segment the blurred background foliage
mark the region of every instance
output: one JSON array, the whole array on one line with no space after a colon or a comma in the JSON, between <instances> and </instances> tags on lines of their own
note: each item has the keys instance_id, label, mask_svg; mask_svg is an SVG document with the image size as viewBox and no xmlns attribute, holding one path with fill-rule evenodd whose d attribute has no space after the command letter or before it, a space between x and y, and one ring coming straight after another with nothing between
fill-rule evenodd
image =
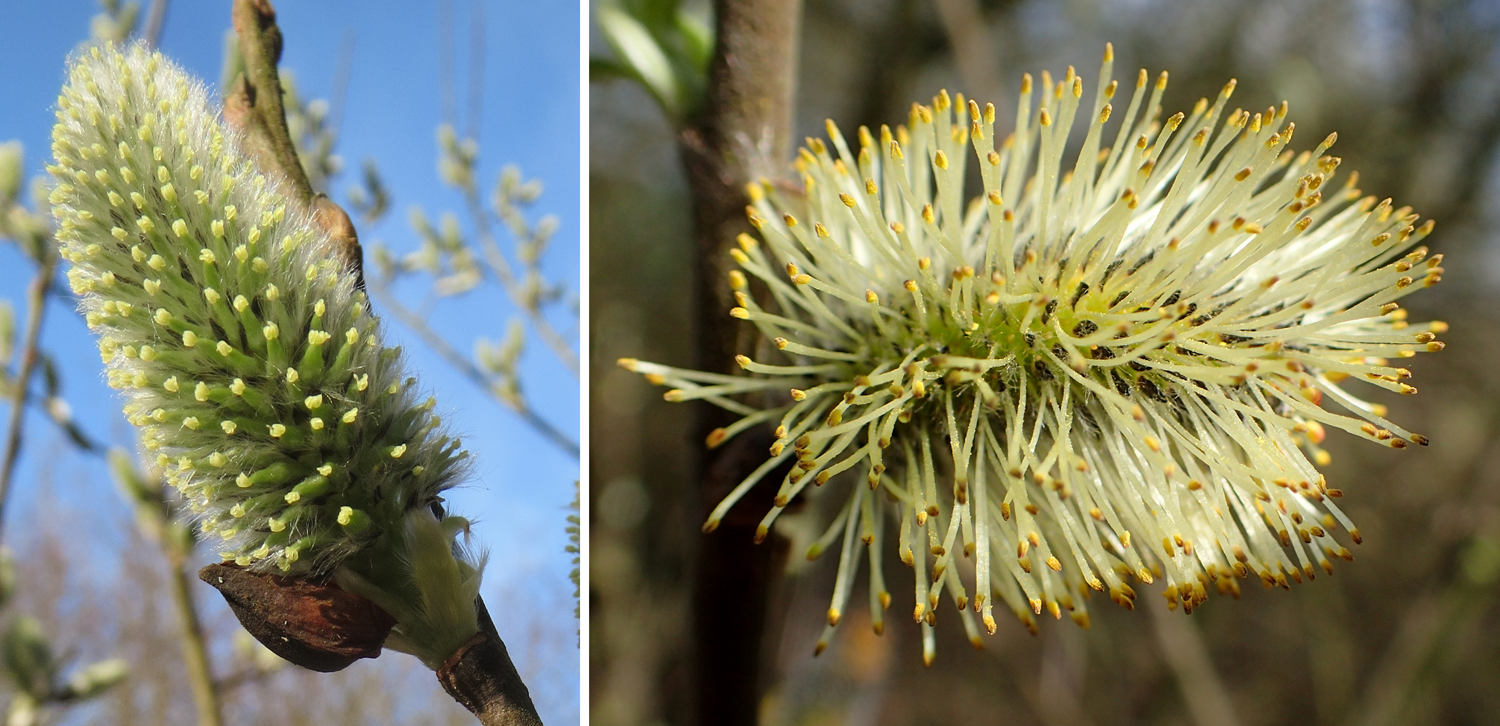
<instances>
[{"instance_id":1,"label":"blurred background foliage","mask_svg":"<svg viewBox=\"0 0 1500 726\"><path fill-rule=\"evenodd\" d=\"M396 653L331 674L316 674L288 665L249 636L217 595L197 582L196 569L217 556L191 529L176 492L130 451L97 443L135 441L121 417L118 399L78 401L80 410L109 409L107 420L75 420L59 364L78 341L49 331L76 323L76 301L60 280L45 179L25 179L50 153L12 141L0 144L0 243L13 246L32 283L22 290L0 289L0 394L8 424L0 435L0 512L15 481L24 478L33 503L10 512L0 552L0 702L6 725L93 724L459 725L475 723L417 660ZM557 218L536 214L543 184L506 165L489 185L479 180L479 112L484 96L484 2L466 2L462 19L447 0L432 4L443 25L440 89L446 113L432 149L436 173L419 181L457 191L462 213L443 211L437 228L414 208L409 231L392 243L366 238L366 280L390 329L404 326L452 368L422 372L426 381L465 376L490 398L459 405L507 409L576 466L579 451L565 391L544 391L537 407L522 382L525 344L537 339L563 377L577 377L577 293L543 269L548 243L560 227ZM569 637L563 571L543 580L485 590L486 605L504 624L507 646L549 723L577 722L576 639ZM346 30L339 43L331 100L305 95L288 68L282 71L288 125L301 161L315 189L343 203L362 230L374 229L396 203L375 159L364 159L354 180L337 154L342 107L352 68L353 30ZM99 0L99 11L79 33L79 45L159 40L171 3ZM466 28L467 127L458 134L454 26ZM78 501L85 458L112 479L118 499ZM577 489L570 509L558 508L549 527L565 538L578 585ZM434 328L457 314L464 308L493 307L485 316L466 315L462 329L471 338L452 341ZM227 31L220 89L242 70L232 31ZM531 494L550 486L565 503L567 479L526 484ZM508 575L506 558L492 558L491 576ZM47 71L62 76L63 57L45 59ZM229 25L229 3L223 3L222 24Z\"/></svg>"},{"instance_id":2,"label":"blurred background foliage","mask_svg":"<svg viewBox=\"0 0 1500 726\"><path fill-rule=\"evenodd\" d=\"M1494 374L1500 304L1500 4L1489 0L1357 0L1240 2L1236 0L805 0L794 137L822 136L825 117L846 129L903 121L911 101L925 101L943 88L996 104L1000 118L1013 118L1021 74L1076 66L1091 83L1106 40L1117 49L1117 79L1140 67L1171 72L1163 117L1214 94L1229 77L1239 81L1233 104L1256 109L1286 99L1303 140L1340 133L1334 152L1361 173L1360 188L1438 221L1430 246L1449 260L1445 284L1410 299L1412 319L1444 319L1453 326L1447 350L1414 366L1418 397L1385 397L1394 418L1432 437L1431 448L1398 453L1331 436L1328 471L1365 536L1354 562L1289 592L1247 589L1241 601L1218 597L1188 618L1145 596L1145 613L1099 607L1091 630L1049 621L1035 638L1010 621L976 653L958 628L939 628L938 662L922 668L917 628L905 618L890 618L884 637L874 637L863 612L851 612L828 653L812 658L837 558L790 563L799 573L778 583L766 643L770 688L760 708L762 724L1189 724L1217 726L1293 723L1348 726L1494 723L1500 702L1500 403L1500 381ZM602 726L687 723L691 713L691 571L700 546L701 503L690 475L703 443L690 437L693 413L613 364L622 355L690 366L691 208L676 149L676 131L691 114L703 86L710 4L672 0L594 0L590 99L591 331L591 718ZM911 607L898 592L893 613Z\"/></svg>"}]
</instances>

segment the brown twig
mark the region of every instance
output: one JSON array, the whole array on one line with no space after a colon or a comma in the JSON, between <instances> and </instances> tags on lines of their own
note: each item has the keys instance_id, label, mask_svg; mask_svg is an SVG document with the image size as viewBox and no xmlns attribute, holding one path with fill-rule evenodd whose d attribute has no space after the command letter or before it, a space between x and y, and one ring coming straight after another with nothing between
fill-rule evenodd
<instances>
[{"instance_id":1,"label":"brown twig","mask_svg":"<svg viewBox=\"0 0 1500 726\"><path fill-rule=\"evenodd\" d=\"M164 529L163 546L167 553L171 582L172 596L182 621L182 645L185 669L197 710L199 726L220 726L222 719L218 686L214 680L201 621L190 587L191 577L187 570L188 559L192 553ZM181 538L190 542L190 537Z\"/></svg>"},{"instance_id":2,"label":"brown twig","mask_svg":"<svg viewBox=\"0 0 1500 726\"><path fill-rule=\"evenodd\" d=\"M503 642L496 633L493 623L481 602L480 611L480 631L446 661L437 671L438 679L448 693L478 717L484 726L542 726L528 692L509 656Z\"/></svg>"},{"instance_id":3,"label":"brown twig","mask_svg":"<svg viewBox=\"0 0 1500 726\"><path fill-rule=\"evenodd\" d=\"M8 432L3 455L0 459L0 529L3 529L4 512L22 446L25 410L30 396L29 385L40 358L39 341L49 291L52 286L57 257L50 240L38 247L41 258L37 272L28 289L28 323L20 360L20 367L14 382Z\"/></svg>"},{"instance_id":4,"label":"brown twig","mask_svg":"<svg viewBox=\"0 0 1500 726\"><path fill-rule=\"evenodd\" d=\"M295 201L314 212L316 218L355 274L358 286L363 288L362 251L351 220L343 209L313 188L298 156L287 125L277 64L282 50L282 38L270 0L234 0L232 15L243 71L232 83L225 95L225 117L230 124L242 131L249 151L262 171L280 175L291 188Z\"/></svg>"},{"instance_id":5,"label":"brown twig","mask_svg":"<svg viewBox=\"0 0 1500 726\"><path fill-rule=\"evenodd\" d=\"M282 50L283 37L275 21L275 11L268 0L234 0L232 11L233 25L244 70L226 93L225 111L230 123L244 131L252 154L256 156L261 169L279 172L290 186L298 201L304 205L310 204L315 193L298 157L285 118L282 91L277 66Z\"/></svg>"},{"instance_id":6,"label":"brown twig","mask_svg":"<svg viewBox=\"0 0 1500 726\"><path fill-rule=\"evenodd\" d=\"M226 95L226 118L245 132L252 153L263 171L282 174L300 202L312 208L318 221L332 237L363 284L360 268L361 253L353 224L347 214L324 196L315 194L297 155L286 124L280 81L276 68L282 48L282 38L270 0L234 0L232 16L244 69ZM481 632L493 640L493 646L484 646L484 667L464 668L441 680L452 695L456 686L471 700L455 697L489 726L540 726L541 721L480 599L477 603ZM220 570L213 570L220 586L230 578ZM286 584L295 589L309 584L274 582L278 590ZM262 602L269 602L270 594L258 590ZM318 597L332 595L319 590ZM262 637L262 644L275 648ZM211 569L200 571L200 578Z\"/></svg>"},{"instance_id":7,"label":"brown twig","mask_svg":"<svg viewBox=\"0 0 1500 726\"><path fill-rule=\"evenodd\" d=\"M740 345L736 327L728 325L727 246L739 233L750 231L744 213L746 184L763 176L779 176L789 152L802 0L717 0L716 5L716 48L701 114L679 135L679 151L692 189L697 242L694 291L695 331L699 370L727 370ZM779 569L783 547L752 545L755 522L729 518L705 541L694 583L696 706L699 724L752 725L757 721L764 630L770 587ZM764 457L736 456L739 447L729 446L699 462L699 492L705 505L716 502ZM704 409L697 440L723 423L721 411Z\"/></svg>"}]
</instances>

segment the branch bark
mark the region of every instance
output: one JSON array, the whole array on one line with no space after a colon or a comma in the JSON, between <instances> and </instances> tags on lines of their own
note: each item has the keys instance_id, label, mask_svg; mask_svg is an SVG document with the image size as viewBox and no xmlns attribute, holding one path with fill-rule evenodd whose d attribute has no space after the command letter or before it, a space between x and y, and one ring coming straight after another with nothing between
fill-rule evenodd
<instances>
[{"instance_id":1,"label":"branch bark","mask_svg":"<svg viewBox=\"0 0 1500 726\"><path fill-rule=\"evenodd\" d=\"M542 726L526 688L510 659L503 642L482 630L450 657L437 672L438 679L449 694L476 715L484 726Z\"/></svg>"},{"instance_id":2,"label":"branch bark","mask_svg":"<svg viewBox=\"0 0 1500 726\"><path fill-rule=\"evenodd\" d=\"M310 210L336 245L356 275L358 287L363 289L362 252L352 221L342 208L314 190L298 156L286 122L282 89L277 68L282 49L282 35L275 21L275 12L269 0L235 0L232 9L232 21L244 70L232 83L225 96L225 117L230 124L243 132L246 145L262 171L280 175L291 189L297 203Z\"/></svg>"},{"instance_id":3,"label":"branch bark","mask_svg":"<svg viewBox=\"0 0 1500 726\"><path fill-rule=\"evenodd\" d=\"M218 690L214 680L200 618L190 588L190 576L186 570L189 553L178 543L170 539L171 532L163 528L164 547L168 554L173 599L182 620L182 643L185 668L197 711L199 726L221 726L222 716Z\"/></svg>"},{"instance_id":4,"label":"branch bark","mask_svg":"<svg viewBox=\"0 0 1500 726\"><path fill-rule=\"evenodd\" d=\"M277 65L282 51L283 39L275 20L275 12L269 0L235 0L232 10L232 21L244 70L226 93L226 113L231 123L245 131L260 168L280 172L304 206L314 198L314 191L297 155L286 121Z\"/></svg>"},{"instance_id":5,"label":"branch bark","mask_svg":"<svg viewBox=\"0 0 1500 726\"><path fill-rule=\"evenodd\" d=\"M23 343L19 371L14 381L8 433L0 466L0 529L3 529L5 507L22 446L25 413L30 395L29 386L40 358L39 341L48 295L53 283L57 255L51 239L37 247L41 256L38 270L28 289L28 318L26 336Z\"/></svg>"},{"instance_id":6,"label":"branch bark","mask_svg":"<svg viewBox=\"0 0 1500 726\"><path fill-rule=\"evenodd\" d=\"M789 153L800 28L801 0L718 0L716 4L716 49L701 113L679 134L679 150L693 196L696 242L694 298L697 369L725 372L742 343L726 312L731 306L726 281L727 247L738 234L750 231L744 212L746 184L761 177L779 177ZM753 545L757 518L729 517L704 541L695 575L693 601L697 723L754 726L759 709L761 661L770 586L781 569L785 546L773 539L769 547ZM700 520L739 480L763 459L733 444L699 461ZM710 431L726 423L723 411L703 407L695 439L701 442ZM745 501L738 509L745 510L755 503Z\"/></svg>"}]
</instances>

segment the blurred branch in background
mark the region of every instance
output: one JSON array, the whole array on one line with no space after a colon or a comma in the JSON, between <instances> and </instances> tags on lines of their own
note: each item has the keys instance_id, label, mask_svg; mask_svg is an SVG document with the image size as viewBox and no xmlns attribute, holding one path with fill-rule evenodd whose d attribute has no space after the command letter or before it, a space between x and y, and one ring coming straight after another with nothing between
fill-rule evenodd
<instances>
[{"instance_id":1,"label":"blurred branch in background","mask_svg":"<svg viewBox=\"0 0 1500 726\"><path fill-rule=\"evenodd\" d=\"M48 189L40 180L33 185L33 209L29 210L18 202L24 171L24 152L19 142L12 141L0 148L0 237L14 242L21 253L37 267L28 288L26 302L27 320L16 373L5 372L10 408L3 453L0 457L0 531L4 531L4 513L23 443L26 410L31 400L31 381L45 357L40 347L40 337L55 276L57 260L46 199ZM9 365L13 348L14 321L12 309L7 302L5 312L4 364ZM54 370L47 376L49 408L55 400L61 414L66 407L57 396L57 378Z\"/></svg>"},{"instance_id":2,"label":"blurred branch in background","mask_svg":"<svg viewBox=\"0 0 1500 726\"><path fill-rule=\"evenodd\" d=\"M73 656L55 654L40 622L23 614L12 617L0 640L0 656L3 660L5 677L14 692L6 711L6 726L40 726L48 722L48 708L82 702L96 697L123 681L129 674L129 667L123 659L111 658L72 669L71 675L64 677ZM0 550L0 609L8 604L15 587L15 569L8 550Z\"/></svg>"},{"instance_id":3,"label":"blurred branch in background","mask_svg":"<svg viewBox=\"0 0 1500 726\"><path fill-rule=\"evenodd\" d=\"M101 12L91 18L90 31L90 41L96 43L109 43L122 44L129 40L135 32L139 20L140 6L138 0L128 0L122 3L117 0L99 0ZM161 2L163 7L161 12L165 13L165 3Z\"/></svg>"},{"instance_id":4,"label":"blurred branch in background","mask_svg":"<svg viewBox=\"0 0 1500 726\"><path fill-rule=\"evenodd\" d=\"M950 44L954 60L968 95L975 98L999 97L1001 91L1000 70L996 61L999 57L990 27L985 23L978 0L935 0L935 6Z\"/></svg>"},{"instance_id":5,"label":"blurred branch in background","mask_svg":"<svg viewBox=\"0 0 1500 726\"><path fill-rule=\"evenodd\" d=\"M56 253L45 236L34 251L38 269L29 287L27 300L28 318L18 371L13 380L10 411L4 451L0 456L0 528L3 528L3 515L21 450L25 424L25 415L30 395L30 383L40 357L39 341L48 298L48 292L54 281Z\"/></svg>"},{"instance_id":6,"label":"blurred branch in background","mask_svg":"<svg viewBox=\"0 0 1500 726\"><path fill-rule=\"evenodd\" d=\"M1216 671L1207 646L1196 624L1163 607L1145 607L1149 611L1163 658L1176 676L1184 700L1198 726L1239 726L1227 689Z\"/></svg>"},{"instance_id":7,"label":"blurred branch in background","mask_svg":"<svg viewBox=\"0 0 1500 726\"><path fill-rule=\"evenodd\" d=\"M568 300L565 288L548 280L541 263L560 222L550 215L533 222L525 212L542 196L541 180L526 180L517 166L502 167L486 207L486 194L476 179L479 150L477 136L481 115L484 42L481 3L472 4L467 134L461 138L453 125L457 112L454 75L454 43L443 43L442 64L443 114L449 121L438 128L438 171L442 182L460 193L472 233L466 234L458 214L443 212L436 227L421 208L412 209L409 220L418 240L418 249L401 257L378 242L372 256L376 273L367 281L373 296L447 363L558 448L577 459L581 454L576 439L536 412L524 390L519 368L529 327L557 362L577 378L580 372L573 334L558 330L553 323L556 308L569 307L576 323L576 301ZM427 323L426 309L439 299L461 297L490 281L495 282L521 317L511 319L504 341L477 338L471 359ZM377 223L390 210L391 198L374 162L366 160L360 185L349 190L350 205L366 225ZM430 287L420 307L407 306L393 291L398 283L421 274L430 277ZM451 41L452 6L447 2L440 4L440 28ZM501 244L494 228L498 222L512 240L509 250Z\"/></svg>"},{"instance_id":8,"label":"blurred branch in background","mask_svg":"<svg viewBox=\"0 0 1500 726\"><path fill-rule=\"evenodd\" d=\"M169 0L152 0L148 9L146 25L141 35L141 40L151 47L157 47L164 28L169 4Z\"/></svg>"},{"instance_id":9,"label":"blurred branch in background","mask_svg":"<svg viewBox=\"0 0 1500 726\"><path fill-rule=\"evenodd\" d=\"M512 319L505 341L496 344L483 337L476 340L474 361L467 358L426 322L426 315L405 305L391 292L397 281L417 273L424 273L432 278L428 299L461 296L482 284L487 277L472 244L463 233L456 216L445 212L437 229L420 209L413 209L410 222L420 241L419 249L398 259L390 249L377 243L373 255L375 273L367 281L371 293L403 324L414 332L445 361L563 451L578 458L579 443L534 411L523 392L518 364L524 348L525 332L520 321ZM463 190L480 235L479 243L494 276L558 360L576 376L578 362L570 343L554 330L544 315L547 307L561 299L562 289L547 283L538 266L548 241L557 228L557 219L548 216L532 226L521 212L541 195L540 181L522 182L519 170L509 165L501 173L494 196L495 212L515 236L517 255L524 265L525 277L518 282L489 228L490 211L480 207L472 175L478 147L471 140L457 141L446 126L439 137L449 158L460 167L444 179ZM390 201L373 167L366 167L366 192L354 205L383 213Z\"/></svg>"},{"instance_id":10,"label":"blurred branch in background","mask_svg":"<svg viewBox=\"0 0 1500 726\"><path fill-rule=\"evenodd\" d=\"M28 406L38 408L57 424L72 442L85 452L98 453L97 446L74 422L70 407L62 396L60 375L52 358L39 344L48 303L56 296L55 274L57 261L50 220L45 212L28 209L18 200L24 167L24 150L18 141L0 144L0 238L14 242L21 253L37 267L27 290L26 307L27 317L17 370L10 370L16 352L14 307L7 301L0 301L0 380L0 391L11 403L4 452L0 457L0 530L16 466L23 447L25 412ZM33 209L47 209L45 184L33 183ZM31 382L37 373L41 374L43 389L41 397L32 395Z\"/></svg>"},{"instance_id":11,"label":"blurred branch in background","mask_svg":"<svg viewBox=\"0 0 1500 726\"><path fill-rule=\"evenodd\" d=\"M480 0L471 0L470 35L470 56L467 125L465 135L469 138L478 138L480 132L483 104L485 44L484 3ZM456 119L450 119L450 125L456 126Z\"/></svg>"},{"instance_id":12,"label":"blurred branch in background","mask_svg":"<svg viewBox=\"0 0 1500 726\"><path fill-rule=\"evenodd\" d=\"M158 472L140 469L129 454L117 448L108 455L117 486L135 511L137 526L143 537L161 546L170 571L171 595L181 621L181 637L184 666L197 710L199 726L219 726L222 722L222 710L199 613L189 585L195 578L192 572L193 551L198 540L193 526L174 503L167 486Z\"/></svg>"}]
</instances>

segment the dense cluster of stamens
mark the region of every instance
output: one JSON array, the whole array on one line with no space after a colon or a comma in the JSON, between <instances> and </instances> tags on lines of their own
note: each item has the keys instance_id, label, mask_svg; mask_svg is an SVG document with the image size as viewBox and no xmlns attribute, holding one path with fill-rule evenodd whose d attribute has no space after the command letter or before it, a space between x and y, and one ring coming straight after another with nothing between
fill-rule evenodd
<instances>
[{"instance_id":1,"label":"dense cluster of stamens","mask_svg":"<svg viewBox=\"0 0 1500 726\"><path fill-rule=\"evenodd\" d=\"M733 254L734 317L753 323L777 350L737 359L751 377L712 374L626 359L620 364L668 387L668 401L704 400L744 416L709 439L711 447L759 423L776 427L769 458L720 503L704 526L710 531L741 496L771 472L787 472L757 535L763 538L792 499L849 471L835 515L807 554L842 548L822 650L847 605L857 570L868 549L871 610L877 633L889 602L881 551L892 544L915 575L914 618L923 624L925 658L933 658L933 623L945 596L977 645L980 624L993 633L996 597L1031 629L1041 611L1088 624L1084 596L1094 589L1133 609L1132 581L1165 580L1168 605L1191 611L1213 590L1234 594L1245 576L1284 587L1352 556L1334 535L1361 540L1315 465L1328 463L1320 444L1329 426L1395 449L1428 441L1384 419L1384 409L1345 389L1354 380L1402 393L1416 393L1390 359L1441 349L1442 322L1410 324L1396 300L1441 278L1440 258L1415 245L1433 229L1405 208L1359 195L1354 174L1339 186L1332 134L1310 152L1294 153L1286 104L1259 112L1225 109L1235 84L1162 122L1159 103L1168 80L1141 71L1124 114L1115 114L1112 50L1107 50L1080 147L1067 143L1085 88L1072 68L1056 83L1044 72L1035 104L1031 76L1024 77L1014 133L996 146L994 108L940 93L929 106L914 105L906 127L859 130L854 150L830 121L827 142L811 138L796 160L802 190L764 182L751 186L749 217L764 242L743 235ZM984 194L965 203L966 146L972 146ZM1119 119L1113 145L1101 149L1111 116Z\"/></svg>"},{"instance_id":2,"label":"dense cluster of stamens","mask_svg":"<svg viewBox=\"0 0 1500 726\"><path fill-rule=\"evenodd\" d=\"M408 512L427 510L462 472L459 442L443 435L431 401L415 402L414 379L404 378L399 350L386 348L346 263L300 204L289 207L277 180L260 174L214 113L205 90L161 56L136 45L125 52L97 48L75 59L58 103L53 142L55 188L51 197L69 278L107 366L109 384L126 393L125 413L207 532L222 537L226 558L252 568L321 574L388 534L404 538Z\"/></svg>"}]
</instances>

